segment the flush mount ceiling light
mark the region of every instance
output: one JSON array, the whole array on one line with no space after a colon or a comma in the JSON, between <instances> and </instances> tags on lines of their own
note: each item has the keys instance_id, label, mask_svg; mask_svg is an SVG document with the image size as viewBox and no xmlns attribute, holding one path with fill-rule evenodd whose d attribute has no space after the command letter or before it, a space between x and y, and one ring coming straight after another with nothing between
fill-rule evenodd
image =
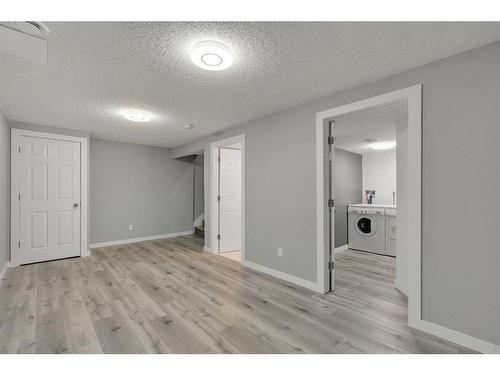
<instances>
[{"instance_id":1,"label":"flush mount ceiling light","mask_svg":"<svg viewBox=\"0 0 500 375\"><path fill-rule=\"evenodd\" d=\"M196 44L193 48L190 56L193 63L197 66L203 69L213 71L220 71L229 68L233 62L233 57L229 49L224 44L213 41L204 41Z\"/></svg>"},{"instance_id":2,"label":"flush mount ceiling light","mask_svg":"<svg viewBox=\"0 0 500 375\"><path fill-rule=\"evenodd\" d=\"M394 148L396 144L396 142L375 142L377 143L373 143L371 146L373 150L386 150Z\"/></svg>"},{"instance_id":3,"label":"flush mount ceiling light","mask_svg":"<svg viewBox=\"0 0 500 375\"><path fill-rule=\"evenodd\" d=\"M190 129L188 130L193 129L194 125L191 124L188 124L184 125L185 130L186 129Z\"/></svg>"},{"instance_id":4,"label":"flush mount ceiling light","mask_svg":"<svg viewBox=\"0 0 500 375\"><path fill-rule=\"evenodd\" d=\"M151 119L151 115L148 113L144 111L132 110L134 111L126 111L124 114L125 118L131 121L144 123L145 122L149 122Z\"/></svg>"}]
</instances>

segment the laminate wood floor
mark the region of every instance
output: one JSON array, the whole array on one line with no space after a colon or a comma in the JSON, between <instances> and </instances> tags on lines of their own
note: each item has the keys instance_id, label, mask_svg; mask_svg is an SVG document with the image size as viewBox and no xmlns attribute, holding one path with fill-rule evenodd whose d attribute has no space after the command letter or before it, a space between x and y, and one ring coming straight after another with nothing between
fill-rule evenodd
<instances>
[{"instance_id":1,"label":"laminate wood floor","mask_svg":"<svg viewBox=\"0 0 500 375\"><path fill-rule=\"evenodd\" d=\"M89 257L69 259L24 266L8 270L0 285L0 352L5 353L423 353L456 353L464 350L427 335L414 333L407 328L407 303L403 295L393 288L395 268L394 259L355 251L347 251L337 256L337 291L333 294L322 295L242 267L238 262L203 252L201 240L187 236L97 249Z\"/></svg>"}]
</instances>

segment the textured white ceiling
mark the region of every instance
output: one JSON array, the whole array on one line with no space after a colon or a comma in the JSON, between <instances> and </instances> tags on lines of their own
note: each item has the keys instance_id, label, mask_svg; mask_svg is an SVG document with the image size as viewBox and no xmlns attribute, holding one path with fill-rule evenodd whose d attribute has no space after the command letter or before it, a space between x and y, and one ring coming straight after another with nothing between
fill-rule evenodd
<instances>
[{"instance_id":1,"label":"textured white ceiling","mask_svg":"<svg viewBox=\"0 0 500 375\"><path fill-rule=\"evenodd\" d=\"M86 131L98 138L169 147L181 144L244 122L402 71L500 39L500 23L203 23L112 23L49 23L48 65L39 65L0 53L0 102L8 119ZM212 39L225 43L234 52L235 62L230 69L220 72L203 71L189 61L190 46L203 39ZM145 124L131 123L122 117L120 111L128 108L145 109L155 114L152 122ZM193 131L182 128L187 123L195 124Z\"/></svg>"},{"instance_id":2,"label":"textured white ceiling","mask_svg":"<svg viewBox=\"0 0 500 375\"><path fill-rule=\"evenodd\" d=\"M336 118L334 127L335 147L360 154L364 154L372 152L381 152L373 150L370 144L365 141L366 139L373 138L380 142L391 141L396 141L396 123L407 122L408 113L407 106L407 102L403 102L379 108L356 113Z\"/></svg>"}]
</instances>

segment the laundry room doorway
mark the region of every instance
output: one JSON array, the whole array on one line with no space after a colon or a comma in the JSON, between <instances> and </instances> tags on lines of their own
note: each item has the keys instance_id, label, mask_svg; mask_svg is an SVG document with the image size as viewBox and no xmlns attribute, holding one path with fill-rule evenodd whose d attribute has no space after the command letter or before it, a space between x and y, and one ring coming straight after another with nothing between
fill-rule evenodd
<instances>
[{"instance_id":1,"label":"laundry room doorway","mask_svg":"<svg viewBox=\"0 0 500 375\"><path fill-rule=\"evenodd\" d=\"M324 292L336 292L336 281L343 285L347 281L355 287L368 288L377 296L390 288L396 293L395 288L408 297L408 320L416 322L421 319L420 305L421 209L421 86L417 85L317 113L317 184L318 284L323 286Z\"/></svg>"},{"instance_id":2,"label":"laundry room doorway","mask_svg":"<svg viewBox=\"0 0 500 375\"><path fill-rule=\"evenodd\" d=\"M406 290L396 278L397 257L396 255L397 201L401 192L403 200L407 199L406 186L397 175L404 176L407 172L402 154L407 147L408 110L406 100L373 109L340 116L329 121L328 126L332 141L329 145L329 151L332 155L332 194L334 202L332 217L334 221L332 228L334 240L332 246L338 272L331 275L340 281L343 277L352 278L353 274L362 275L366 284L376 285L376 281L383 281L384 285L394 285L406 295ZM408 205L403 201L398 231L406 238L407 225L404 219ZM408 277L400 269L399 278Z\"/></svg>"}]
</instances>

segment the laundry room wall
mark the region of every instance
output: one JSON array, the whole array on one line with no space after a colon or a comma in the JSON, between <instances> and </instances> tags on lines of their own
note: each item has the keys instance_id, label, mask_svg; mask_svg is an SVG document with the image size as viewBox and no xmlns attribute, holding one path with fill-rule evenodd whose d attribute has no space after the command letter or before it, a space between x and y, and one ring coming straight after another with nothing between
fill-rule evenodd
<instances>
[{"instance_id":1,"label":"laundry room wall","mask_svg":"<svg viewBox=\"0 0 500 375\"><path fill-rule=\"evenodd\" d=\"M374 201L373 199L372 204L393 204L393 192L396 192L396 149L384 151L374 151L363 154L362 163L362 195L363 203L367 203L366 198L364 195L365 190L376 190Z\"/></svg>"},{"instance_id":2,"label":"laundry room wall","mask_svg":"<svg viewBox=\"0 0 500 375\"><path fill-rule=\"evenodd\" d=\"M348 240L348 231L347 208L347 204L361 203L362 169L362 155L344 150L335 148L335 174L334 178L335 190L335 249L347 244Z\"/></svg>"}]
</instances>

